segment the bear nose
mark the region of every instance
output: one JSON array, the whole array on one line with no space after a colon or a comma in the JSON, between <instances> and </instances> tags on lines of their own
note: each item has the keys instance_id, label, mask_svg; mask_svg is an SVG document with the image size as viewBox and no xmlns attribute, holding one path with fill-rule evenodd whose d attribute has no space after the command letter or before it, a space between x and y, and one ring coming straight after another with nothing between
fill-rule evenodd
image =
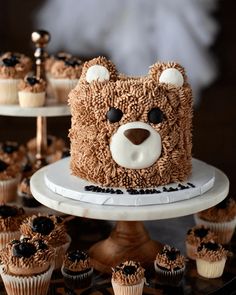
<instances>
[{"instance_id":1,"label":"bear nose","mask_svg":"<svg viewBox=\"0 0 236 295\"><path fill-rule=\"evenodd\" d=\"M133 129L128 129L124 131L124 135L135 145L140 145L142 143L149 137L150 133L147 129L139 128L131 128Z\"/></svg>"}]
</instances>

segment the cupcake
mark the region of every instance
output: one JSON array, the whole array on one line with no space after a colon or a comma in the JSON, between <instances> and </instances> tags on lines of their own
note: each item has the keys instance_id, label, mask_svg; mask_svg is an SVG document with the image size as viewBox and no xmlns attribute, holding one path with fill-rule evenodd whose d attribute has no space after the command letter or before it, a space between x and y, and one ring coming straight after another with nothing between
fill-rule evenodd
<instances>
[{"instance_id":1,"label":"cupcake","mask_svg":"<svg viewBox=\"0 0 236 295\"><path fill-rule=\"evenodd\" d=\"M196 261L197 271L200 276L207 278L216 278L220 277L223 273L226 260L229 253L229 252L222 247L222 245L217 243L213 241L205 243L201 243L197 250L196 257Z\"/></svg>"},{"instance_id":2,"label":"cupcake","mask_svg":"<svg viewBox=\"0 0 236 295\"><path fill-rule=\"evenodd\" d=\"M18 194L21 199L21 202L23 206L31 208L37 207L41 206L41 202L40 204L33 196L30 189L30 178L32 177L24 177L20 182L18 186Z\"/></svg>"},{"instance_id":3,"label":"cupcake","mask_svg":"<svg viewBox=\"0 0 236 295\"><path fill-rule=\"evenodd\" d=\"M19 295L32 294L43 295L47 294L53 269L54 251L47 243L42 240L35 240L24 239L20 240L14 240L8 244L5 248L0 251L1 267L0 271L3 282L8 295Z\"/></svg>"},{"instance_id":4,"label":"cupcake","mask_svg":"<svg viewBox=\"0 0 236 295\"><path fill-rule=\"evenodd\" d=\"M16 165L12 164L8 164L0 159L0 203L5 203L10 202L15 200L17 196L17 186L20 179L19 167Z\"/></svg>"},{"instance_id":5,"label":"cupcake","mask_svg":"<svg viewBox=\"0 0 236 295\"><path fill-rule=\"evenodd\" d=\"M195 220L196 224L203 224L211 229L217 236L216 241L221 244L226 244L230 242L234 232L236 224L236 203L234 199L228 197L217 205L213 207L200 212L194 215Z\"/></svg>"},{"instance_id":6,"label":"cupcake","mask_svg":"<svg viewBox=\"0 0 236 295\"><path fill-rule=\"evenodd\" d=\"M67 103L68 99L68 95L71 90L76 86L80 77L82 69L82 63L79 59L75 58L70 58L68 59L55 61L52 66L50 76L50 82L55 96L58 100L59 102L63 103Z\"/></svg>"},{"instance_id":7,"label":"cupcake","mask_svg":"<svg viewBox=\"0 0 236 295\"><path fill-rule=\"evenodd\" d=\"M207 242L213 240L215 240L216 236L210 229L203 225L198 225L188 230L185 243L186 247L186 252L188 257L194 260L196 259L196 254L198 246L203 242Z\"/></svg>"},{"instance_id":8,"label":"cupcake","mask_svg":"<svg viewBox=\"0 0 236 295\"><path fill-rule=\"evenodd\" d=\"M25 164L26 162L26 150L24 146L23 145L19 145L16 141L5 141L7 142L0 143L0 160L1 160L9 164L14 164L20 166Z\"/></svg>"},{"instance_id":9,"label":"cupcake","mask_svg":"<svg viewBox=\"0 0 236 295\"><path fill-rule=\"evenodd\" d=\"M47 58L46 59L44 65L46 74L49 74L50 76L51 69L53 65L55 62L60 60L63 61L67 59L73 58L71 57L73 56L69 53L63 52L58 52L57 54L53 55L51 55Z\"/></svg>"},{"instance_id":10,"label":"cupcake","mask_svg":"<svg viewBox=\"0 0 236 295\"><path fill-rule=\"evenodd\" d=\"M125 261L127 262L122 263L113 269L112 270L112 277L111 281L113 289L115 295L140 295L143 293L143 289L145 280L144 273L145 271L141 266L139 262L129 261Z\"/></svg>"},{"instance_id":11,"label":"cupcake","mask_svg":"<svg viewBox=\"0 0 236 295\"><path fill-rule=\"evenodd\" d=\"M22 80L21 80L18 87L19 91L18 96L19 94L19 103L21 107L40 107L44 105L45 104L46 90L46 82L42 79L38 79L37 77L33 76L27 76Z\"/></svg>"},{"instance_id":12,"label":"cupcake","mask_svg":"<svg viewBox=\"0 0 236 295\"><path fill-rule=\"evenodd\" d=\"M165 245L160 253L158 253L154 262L154 266L157 276L158 279L161 284L174 285L178 285L183 277L185 269L185 262L186 260L184 256L179 253L181 252L177 249L168 245Z\"/></svg>"},{"instance_id":13,"label":"cupcake","mask_svg":"<svg viewBox=\"0 0 236 295\"><path fill-rule=\"evenodd\" d=\"M65 256L62 268L61 267L62 276L63 274L65 284L67 288L73 290L77 289L81 289L89 287L91 285L92 281L93 268L92 268L90 259L87 253L84 252L79 250L68 252Z\"/></svg>"},{"instance_id":14,"label":"cupcake","mask_svg":"<svg viewBox=\"0 0 236 295\"><path fill-rule=\"evenodd\" d=\"M20 225L25 216L23 208L19 208L15 206L11 206L3 204L0 204L0 249L4 248L8 242L15 239L19 239L20 235Z\"/></svg>"},{"instance_id":15,"label":"cupcake","mask_svg":"<svg viewBox=\"0 0 236 295\"><path fill-rule=\"evenodd\" d=\"M25 75L27 70L24 63L22 63L21 59L13 54L9 55L8 58L5 54L1 56L0 61L0 94L1 92L0 99L0 105L3 104L18 104L18 85L20 81Z\"/></svg>"},{"instance_id":16,"label":"cupcake","mask_svg":"<svg viewBox=\"0 0 236 295\"><path fill-rule=\"evenodd\" d=\"M12 56L17 58L20 62L23 65L25 74L30 73L28 72L32 71L32 66L33 64L32 59L24 54L17 52L6 52L0 57L3 58L11 58Z\"/></svg>"},{"instance_id":17,"label":"cupcake","mask_svg":"<svg viewBox=\"0 0 236 295\"><path fill-rule=\"evenodd\" d=\"M34 215L25 219L22 223L20 227L21 232L24 237L40 239L46 240L55 250L55 269L61 268L63 261L64 256L66 252L69 247L71 240L70 236L66 232L65 227L63 221L60 217L53 215L44 215L38 214L40 215Z\"/></svg>"},{"instance_id":18,"label":"cupcake","mask_svg":"<svg viewBox=\"0 0 236 295\"><path fill-rule=\"evenodd\" d=\"M66 147L65 147L62 149L58 150L53 154L47 158L48 163L53 163L57 161L65 158L70 156L70 149Z\"/></svg>"}]
</instances>

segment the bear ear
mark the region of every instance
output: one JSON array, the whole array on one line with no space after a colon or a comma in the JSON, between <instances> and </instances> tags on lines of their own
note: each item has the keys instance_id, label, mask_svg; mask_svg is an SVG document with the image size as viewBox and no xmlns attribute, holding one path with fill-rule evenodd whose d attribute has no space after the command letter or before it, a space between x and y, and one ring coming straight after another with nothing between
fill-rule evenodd
<instances>
[{"instance_id":1,"label":"bear ear","mask_svg":"<svg viewBox=\"0 0 236 295\"><path fill-rule=\"evenodd\" d=\"M172 62L164 64L165 63L157 63L152 66L149 73L153 79L159 83L163 83L171 85L177 87L183 87L186 81L186 77L184 69L178 64L173 62Z\"/></svg>"},{"instance_id":2,"label":"bear ear","mask_svg":"<svg viewBox=\"0 0 236 295\"><path fill-rule=\"evenodd\" d=\"M116 80L117 74L116 68L115 67L113 63L104 57L100 57L93 59L85 63L83 67L82 72L80 79L82 81L84 81L88 83L97 82L101 82L112 81Z\"/></svg>"}]
</instances>

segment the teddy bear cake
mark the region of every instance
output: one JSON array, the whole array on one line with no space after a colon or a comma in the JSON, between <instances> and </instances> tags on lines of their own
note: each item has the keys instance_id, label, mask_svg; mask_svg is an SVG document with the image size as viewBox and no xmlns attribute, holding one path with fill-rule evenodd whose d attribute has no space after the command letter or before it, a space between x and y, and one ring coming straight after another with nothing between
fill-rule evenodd
<instances>
[{"instance_id":1,"label":"teddy bear cake","mask_svg":"<svg viewBox=\"0 0 236 295\"><path fill-rule=\"evenodd\" d=\"M141 77L129 77L118 73L113 63L102 56L84 63L81 76L78 85L69 93L69 100L72 116L72 122L69 134L71 145L71 160L70 165L72 174L81 178L106 187L143 188L148 188L175 182L185 181L191 173L192 125L192 92L184 70L179 64L173 62L167 63L156 63L151 67L147 76Z\"/></svg>"}]
</instances>

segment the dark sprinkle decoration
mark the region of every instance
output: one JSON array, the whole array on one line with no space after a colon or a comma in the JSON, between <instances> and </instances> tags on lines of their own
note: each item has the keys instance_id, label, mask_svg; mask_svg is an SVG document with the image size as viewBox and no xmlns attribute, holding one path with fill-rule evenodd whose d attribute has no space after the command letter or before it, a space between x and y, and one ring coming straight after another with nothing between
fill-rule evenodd
<instances>
[{"instance_id":1,"label":"dark sprinkle decoration","mask_svg":"<svg viewBox=\"0 0 236 295\"><path fill-rule=\"evenodd\" d=\"M34 76L29 76L31 77L27 77L26 80L29 85L34 86L34 85L39 83L39 80Z\"/></svg>"},{"instance_id":2,"label":"dark sprinkle decoration","mask_svg":"<svg viewBox=\"0 0 236 295\"><path fill-rule=\"evenodd\" d=\"M90 186L85 186L84 189L85 191L98 192L104 193L117 194L123 194L123 192L119 189L113 190L115 189L105 188L107 189L103 188L99 187L100 186L88 185Z\"/></svg>"},{"instance_id":3,"label":"dark sprinkle decoration","mask_svg":"<svg viewBox=\"0 0 236 295\"><path fill-rule=\"evenodd\" d=\"M81 62L79 60L72 58L70 59L66 59L64 60L65 64L65 65L69 66L74 67L81 65Z\"/></svg>"},{"instance_id":4,"label":"dark sprinkle decoration","mask_svg":"<svg viewBox=\"0 0 236 295\"><path fill-rule=\"evenodd\" d=\"M73 262L79 261L81 260L83 261L87 259L88 258L88 254L80 250L74 250L76 251L72 251L68 253L68 259Z\"/></svg>"},{"instance_id":5,"label":"dark sprinkle decoration","mask_svg":"<svg viewBox=\"0 0 236 295\"><path fill-rule=\"evenodd\" d=\"M40 250L47 250L48 248L48 246L42 241L44 240L36 240L35 242L37 245L37 249Z\"/></svg>"},{"instance_id":6,"label":"dark sprinkle decoration","mask_svg":"<svg viewBox=\"0 0 236 295\"><path fill-rule=\"evenodd\" d=\"M3 65L7 67L14 67L17 63L18 65L19 61L16 56L12 55L12 56L8 58L4 58L2 61Z\"/></svg>"},{"instance_id":7,"label":"dark sprinkle decoration","mask_svg":"<svg viewBox=\"0 0 236 295\"><path fill-rule=\"evenodd\" d=\"M3 152L4 152L8 154L13 154L11 153L15 152L19 150L19 145L16 143L4 143L2 147Z\"/></svg>"},{"instance_id":8,"label":"dark sprinkle decoration","mask_svg":"<svg viewBox=\"0 0 236 295\"><path fill-rule=\"evenodd\" d=\"M198 252L202 250L204 248L208 249L206 250L214 251L218 251L220 247L220 245L214 242L208 242L206 243L201 243L201 245L199 246L197 250Z\"/></svg>"},{"instance_id":9,"label":"dark sprinkle decoration","mask_svg":"<svg viewBox=\"0 0 236 295\"><path fill-rule=\"evenodd\" d=\"M135 274L135 273L137 270L136 266L132 265L127 265L123 267L122 272L123 274L127 276Z\"/></svg>"},{"instance_id":10,"label":"dark sprinkle decoration","mask_svg":"<svg viewBox=\"0 0 236 295\"><path fill-rule=\"evenodd\" d=\"M177 255L178 256L180 255L180 251L172 247L170 250L165 248L163 249L162 254L165 254L167 258L171 261L173 261L177 259Z\"/></svg>"},{"instance_id":11,"label":"dark sprinkle decoration","mask_svg":"<svg viewBox=\"0 0 236 295\"><path fill-rule=\"evenodd\" d=\"M16 216L18 212L17 208L6 205L0 205L0 215L2 218L6 218Z\"/></svg>"},{"instance_id":12,"label":"dark sprinkle decoration","mask_svg":"<svg viewBox=\"0 0 236 295\"><path fill-rule=\"evenodd\" d=\"M208 232L209 234L209 229L207 228L198 228L200 229L195 229L194 232L195 236L200 237L198 238L202 238L206 236L207 236Z\"/></svg>"},{"instance_id":13,"label":"dark sprinkle decoration","mask_svg":"<svg viewBox=\"0 0 236 295\"><path fill-rule=\"evenodd\" d=\"M121 119L123 115L123 113L120 109L112 107L111 107L108 112L107 111L106 117L109 121L111 123L119 122Z\"/></svg>"},{"instance_id":14,"label":"dark sprinkle decoration","mask_svg":"<svg viewBox=\"0 0 236 295\"><path fill-rule=\"evenodd\" d=\"M54 224L52 220L49 218L45 216L40 216L35 218L34 217L32 224L32 230L35 232L39 233L43 235L47 235L51 233L51 232L54 228Z\"/></svg>"},{"instance_id":15,"label":"dark sprinkle decoration","mask_svg":"<svg viewBox=\"0 0 236 295\"><path fill-rule=\"evenodd\" d=\"M9 165L3 161L1 159L0 162L0 172L2 172L6 170Z\"/></svg>"},{"instance_id":16,"label":"dark sprinkle decoration","mask_svg":"<svg viewBox=\"0 0 236 295\"><path fill-rule=\"evenodd\" d=\"M36 247L32 244L27 242L19 242L21 243L14 244L13 249L13 256L21 258L21 257L28 258L35 254L37 250L36 251Z\"/></svg>"}]
</instances>

